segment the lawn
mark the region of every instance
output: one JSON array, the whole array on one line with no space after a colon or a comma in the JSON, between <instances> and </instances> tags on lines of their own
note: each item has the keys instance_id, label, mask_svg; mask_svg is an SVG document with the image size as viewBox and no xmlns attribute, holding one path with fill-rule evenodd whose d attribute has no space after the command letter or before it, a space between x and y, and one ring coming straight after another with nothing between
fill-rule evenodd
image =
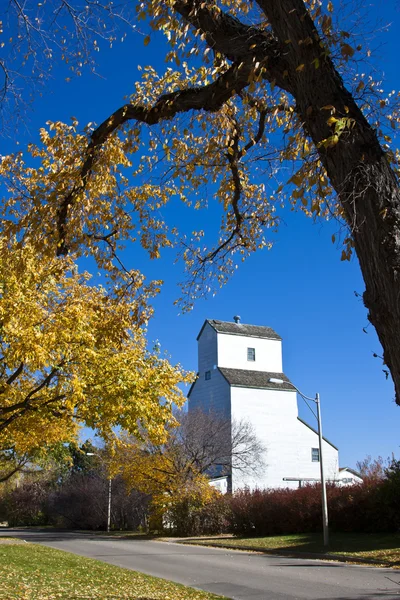
<instances>
[{"instance_id":1,"label":"lawn","mask_svg":"<svg viewBox=\"0 0 400 600\"><path fill-rule=\"evenodd\" d=\"M6 600L54 600L58 599L69 600L216 600L223 597L185 587L171 582L113 566L91 559L81 557L65 552L33 544L12 542L8 539L5 544L0 541L0 598Z\"/></svg>"},{"instance_id":2,"label":"lawn","mask_svg":"<svg viewBox=\"0 0 400 600\"><path fill-rule=\"evenodd\" d=\"M400 534L371 534L331 533L329 550L325 550L322 541L322 534L302 534L266 537L238 537L212 538L193 540L187 542L197 544L257 550L272 553L277 552L306 553L314 553L325 554L329 557L334 558L338 555L373 560L400 568Z\"/></svg>"}]
</instances>

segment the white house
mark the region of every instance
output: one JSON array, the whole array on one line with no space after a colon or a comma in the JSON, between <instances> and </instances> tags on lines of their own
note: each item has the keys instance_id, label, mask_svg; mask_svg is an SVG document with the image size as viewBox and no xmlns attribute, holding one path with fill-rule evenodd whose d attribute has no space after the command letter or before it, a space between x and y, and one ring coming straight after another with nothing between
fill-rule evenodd
<instances>
[{"instance_id":1,"label":"white house","mask_svg":"<svg viewBox=\"0 0 400 600\"><path fill-rule=\"evenodd\" d=\"M233 472L228 476L226 485L218 477L213 484L223 491L226 486L233 491L247 486L251 489L258 488L297 487L308 481L320 481L319 444L317 430L298 417L297 395L283 371L282 362L282 341L279 335L269 327L242 324L237 316L234 322L205 320L198 336L198 377L189 391L189 411L198 409L215 412L234 421L246 420L251 422L258 437L266 448L265 467L262 475L252 476ZM339 469L338 448L324 437L323 442L323 455L326 479L338 481L354 478L356 474L341 473ZM282 380L278 383L270 380Z\"/></svg>"},{"instance_id":2,"label":"white house","mask_svg":"<svg viewBox=\"0 0 400 600\"><path fill-rule=\"evenodd\" d=\"M358 483L362 483L363 479L359 473L351 468L347 467L342 467L344 468L339 468L338 481L339 485L352 485Z\"/></svg>"}]
</instances>

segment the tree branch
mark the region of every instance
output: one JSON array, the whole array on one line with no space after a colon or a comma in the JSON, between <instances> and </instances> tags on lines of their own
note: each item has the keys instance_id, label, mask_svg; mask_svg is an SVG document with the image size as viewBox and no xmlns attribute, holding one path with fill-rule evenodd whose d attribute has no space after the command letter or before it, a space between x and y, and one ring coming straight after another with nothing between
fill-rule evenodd
<instances>
[{"instance_id":1,"label":"tree branch","mask_svg":"<svg viewBox=\"0 0 400 600\"><path fill-rule=\"evenodd\" d=\"M130 104L122 106L101 124L92 134L80 175L81 183L73 188L62 201L58 211L57 224L59 243L57 256L68 254L67 233L66 227L68 219L68 212L78 194L84 190L91 175L96 158L96 150L103 145L116 130L127 121L134 120L150 125L154 125L164 120L170 119L179 113L192 110L217 111L230 98L245 88L249 83L251 74L259 72L261 63L256 70L252 61L245 62L241 61L232 65L227 71L211 84L185 89L162 95L153 106L149 108L139 104Z\"/></svg>"},{"instance_id":2,"label":"tree branch","mask_svg":"<svg viewBox=\"0 0 400 600\"><path fill-rule=\"evenodd\" d=\"M19 376L22 372L24 367L24 363L22 361L18 368L14 371L7 380L6 383L7 385L11 385Z\"/></svg>"},{"instance_id":3,"label":"tree branch","mask_svg":"<svg viewBox=\"0 0 400 600\"><path fill-rule=\"evenodd\" d=\"M197 31L201 32L210 48L220 53L233 62L250 61L254 64L261 61L266 69L265 76L270 81L274 81L281 88L291 93L290 85L286 78L287 66L285 58L285 53L277 39L271 32L252 25L247 25L223 11L212 2L201 0L180 0L174 3L174 10Z\"/></svg>"}]
</instances>

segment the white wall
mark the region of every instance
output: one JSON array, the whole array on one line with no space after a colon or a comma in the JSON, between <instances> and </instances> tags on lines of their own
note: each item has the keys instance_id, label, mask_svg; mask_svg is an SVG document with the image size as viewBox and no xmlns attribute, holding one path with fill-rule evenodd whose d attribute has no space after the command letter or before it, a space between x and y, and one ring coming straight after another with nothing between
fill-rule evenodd
<instances>
[{"instance_id":1,"label":"white wall","mask_svg":"<svg viewBox=\"0 0 400 600\"><path fill-rule=\"evenodd\" d=\"M228 490L228 478L226 477L219 477L221 478L211 479L209 480L209 484L223 494L226 494Z\"/></svg>"},{"instance_id":2,"label":"white wall","mask_svg":"<svg viewBox=\"0 0 400 600\"><path fill-rule=\"evenodd\" d=\"M207 323L206 323L198 340L198 373L203 375L204 371L213 369L214 365L217 365L217 332Z\"/></svg>"},{"instance_id":3,"label":"white wall","mask_svg":"<svg viewBox=\"0 0 400 600\"><path fill-rule=\"evenodd\" d=\"M298 421L298 438L299 440L297 458L297 466L300 477L320 479L320 462L312 462L311 457L311 448L318 448L319 444L318 434L312 430L300 421ZM333 480L338 477L339 469L339 465L338 450L323 439L323 453L325 476L326 480Z\"/></svg>"},{"instance_id":4,"label":"white wall","mask_svg":"<svg viewBox=\"0 0 400 600\"><path fill-rule=\"evenodd\" d=\"M265 339L228 334L218 333L218 366L222 367L271 372L282 373L282 344L280 340ZM247 348L254 348L256 361L247 361Z\"/></svg>"},{"instance_id":5,"label":"white wall","mask_svg":"<svg viewBox=\"0 0 400 600\"><path fill-rule=\"evenodd\" d=\"M265 460L266 466L262 474L255 476L244 476L234 472L232 479L233 491L246 486L252 488L285 487L298 488L298 482L285 482L284 477L320 479L320 463L311 461L311 447L318 448L318 435L297 419L297 404L296 393L291 391L265 390L231 387L231 411L233 420L245 419L251 422L257 435L266 448ZM335 478L338 471L338 452L325 441L323 445L324 463L328 478Z\"/></svg>"},{"instance_id":6,"label":"white wall","mask_svg":"<svg viewBox=\"0 0 400 600\"><path fill-rule=\"evenodd\" d=\"M230 386L218 369L211 370L211 380L205 380L204 371L199 373L198 377L190 393L188 401L188 411L201 410L207 412L212 412L219 415L224 418L230 418Z\"/></svg>"},{"instance_id":7,"label":"white wall","mask_svg":"<svg viewBox=\"0 0 400 600\"><path fill-rule=\"evenodd\" d=\"M340 485L344 486L357 484L361 484L363 483L363 479L359 477L350 471L344 469L339 472L339 473L337 477L338 479L337 483Z\"/></svg>"}]
</instances>

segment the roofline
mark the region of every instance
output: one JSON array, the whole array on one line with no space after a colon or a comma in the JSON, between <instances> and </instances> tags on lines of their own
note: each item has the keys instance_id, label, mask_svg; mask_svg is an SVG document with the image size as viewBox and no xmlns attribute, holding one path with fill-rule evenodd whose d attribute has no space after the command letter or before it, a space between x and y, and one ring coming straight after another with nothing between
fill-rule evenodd
<instances>
[{"instance_id":1,"label":"roofline","mask_svg":"<svg viewBox=\"0 0 400 600\"><path fill-rule=\"evenodd\" d=\"M344 471L348 471L352 474L358 477L363 480L363 476L357 471L349 467L339 467L339 472Z\"/></svg>"},{"instance_id":2,"label":"roofline","mask_svg":"<svg viewBox=\"0 0 400 600\"><path fill-rule=\"evenodd\" d=\"M246 334L230 332L223 332L217 331L215 328L215 331L219 334L225 335L229 335L241 337L248 337L260 339L266 339L274 341L282 341L282 338L276 334L276 336L272 337L262 336L251 334L246 333Z\"/></svg>"},{"instance_id":3,"label":"roofline","mask_svg":"<svg viewBox=\"0 0 400 600\"><path fill-rule=\"evenodd\" d=\"M266 339L278 341L282 341L282 337L277 334L272 337L262 336L251 334L246 334L230 332L221 332L216 329L209 319L206 319L204 322L196 339L198 341L207 323L212 327L217 334L228 335L243 337L248 337L260 339ZM221 321L221 323L228 323L228 321ZM241 324L244 325L252 325L248 324Z\"/></svg>"},{"instance_id":4,"label":"roofline","mask_svg":"<svg viewBox=\"0 0 400 600\"><path fill-rule=\"evenodd\" d=\"M207 323L212 327L211 324L210 324L208 319L205 319L205 320L196 339L196 341L198 341Z\"/></svg>"},{"instance_id":5,"label":"roofline","mask_svg":"<svg viewBox=\"0 0 400 600\"><path fill-rule=\"evenodd\" d=\"M230 386L239 388L256 389L270 390L279 391L290 391L295 392L296 390L292 387L284 387L280 384L282 387L274 387L273 385L269 386L246 385L240 384L234 384L230 383ZM289 382L287 386L291 385ZM283 382L286 383L288 382Z\"/></svg>"},{"instance_id":6,"label":"roofline","mask_svg":"<svg viewBox=\"0 0 400 600\"><path fill-rule=\"evenodd\" d=\"M250 389L259 389L281 391L296 391L292 383L288 380L289 381L282 380L283 384L275 384L273 383L269 386L244 385L240 384L232 384L223 372L223 368L229 370L229 367L217 367L217 369L221 374L230 386L231 387L243 388ZM251 371L253 370L241 369L239 370L244 371ZM287 385L292 387L287 387L282 385L287 383Z\"/></svg>"},{"instance_id":7,"label":"roofline","mask_svg":"<svg viewBox=\"0 0 400 600\"><path fill-rule=\"evenodd\" d=\"M199 373L196 373L196 377L192 384L191 385L189 390L187 394L187 397L188 399L195 385L199 378Z\"/></svg>"},{"instance_id":8,"label":"roofline","mask_svg":"<svg viewBox=\"0 0 400 600\"><path fill-rule=\"evenodd\" d=\"M316 434L318 435L318 431L316 430L305 421L299 417L296 418L300 421L300 422L306 426ZM325 439L324 435L322 439L334 448L335 450L339 451L338 447L337 447L331 442L326 438Z\"/></svg>"},{"instance_id":9,"label":"roofline","mask_svg":"<svg viewBox=\"0 0 400 600\"><path fill-rule=\"evenodd\" d=\"M217 367L217 369L228 384L230 387L231 385L229 381L223 372L222 372L220 367Z\"/></svg>"}]
</instances>

